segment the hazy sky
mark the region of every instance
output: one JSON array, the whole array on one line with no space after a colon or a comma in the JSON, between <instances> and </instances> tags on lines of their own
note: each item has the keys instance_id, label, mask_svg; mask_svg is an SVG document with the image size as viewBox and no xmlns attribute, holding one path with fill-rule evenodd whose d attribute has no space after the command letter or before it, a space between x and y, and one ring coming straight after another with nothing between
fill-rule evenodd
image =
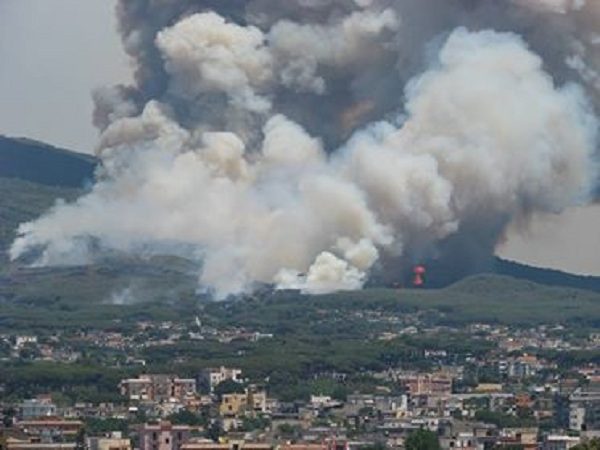
<instances>
[{"instance_id":1,"label":"hazy sky","mask_svg":"<svg viewBox=\"0 0 600 450\"><path fill-rule=\"evenodd\" d=\"M30 137L75 150L89 152L93 149L97 135L91 124L92 105L90 92L94 87L127 80L130 76L127 58L122 52L116 32L113 11L115 0L0 0L0 134ZM540 266L552 267L575 272L600 275L600 206L572 210L559 217L544 217L535 221L529 232L511 232L507 242L499 252L504 256Z\"/></svg>"},{"instance_id":2,"label":"hazy sky","mask_svg":"<svg viewBox=\"0 0 600 450\"><path fill-rule=\"evenodd\" d=\"M76 150L91 152L97 137L96 131L91 124L92 103L90 94L91 88L128 79L129 71L127 59L122 51L115 29L114 8L115 0L0 0L0 134L31 137Z\"/></svg>"}]
</instances>

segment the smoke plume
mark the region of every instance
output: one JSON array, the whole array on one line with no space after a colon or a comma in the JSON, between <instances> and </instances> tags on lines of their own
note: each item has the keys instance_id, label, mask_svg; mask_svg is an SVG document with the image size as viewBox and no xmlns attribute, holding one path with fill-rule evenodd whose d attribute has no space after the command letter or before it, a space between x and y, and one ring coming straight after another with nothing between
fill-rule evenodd
<instances>
[{"instance_id":1,"label":"smoke plume","mask_svg":"<svg viewBox=\"0 0 600 450\"><path fill-rule=\"evenodd\" d=\"M361 288L374 273L400 272L400 267L427 258L491 255L507 224L539 214L551 214L590 200L596 186L598 126L595 110L600 101L600 35L593 30L600 20L599 2L579 0L292 0L121 0L117 9L123 43L135 66L136 85L104 88L94 93L97 108L93 119L101 132L97 153L103 162L94 189L71 204L60 203L40 219L22 225L10 252L13 259L33 256L39 265L88 263L105 250L150 254L175 254L198 261L200 285L220 298L248 291L263 283L315 293Z\"/></svg>"}]
</instances>

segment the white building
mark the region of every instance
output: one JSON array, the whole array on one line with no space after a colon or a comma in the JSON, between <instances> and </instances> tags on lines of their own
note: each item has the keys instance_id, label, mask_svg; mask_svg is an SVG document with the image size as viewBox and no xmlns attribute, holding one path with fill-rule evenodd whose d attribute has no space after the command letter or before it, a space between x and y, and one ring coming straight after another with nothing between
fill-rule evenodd
<instances>
[{"instance_id":1,"label":"white building","mask_svg":"<svg viewBox=\"0 0 600 450\"><path fill-rule=\"evenodd\" d=\"M23 335L19 336L16 336L15 343L15 348L18 349L22 349L25 345L30 344L37 344L38 341L37 336L32 336Z\"/></svg>"},{"instance_id":2,"label":"white building","mask_svg":"<svg viewBox=\"0 0 600 450\"><path fill-rule=\"evenodd\" d=\"M549 435L545 440L542 447L543 450L568 450L573 447L580 443L580 437L561 435Z\"/></svg>"},{"instance_id":3,"label":"white building","mask_svg":"<svg viewBox=\"0 0 600 450\"><path fill-rule=\"evenodd\" d=\"M29 399L24 400L20 407L21 416L22 420L27 420L44 417L49 417L56 416L57 412L57 406L47 397L39 397L41 398Z\"/></svg>"},{"instance_id":4,"label":"white building","mask_svg":"<svg viewBox=\"0 0 600 450\"><path fill-rule=\"evenodd\" d=\"M242 382L242 373L241 369L229 368L222 366L219 368L209 368L202 371L200 375L201 380L207 385L211 393L213 393L216 386L224 381L229 380L240 383Z\"/></svg>"},{"instance_id":5,"label":"white building","mask_svg":"<svg viewBox=\"0 0 600 450\"><path fill-rule=\"evenodd\" d=\"M585 389L581 388L576 389L569 397L569 429L577 431L583 431L600 430L600 387L596 386L591 386Z\"/></svg>"}]
</instances>

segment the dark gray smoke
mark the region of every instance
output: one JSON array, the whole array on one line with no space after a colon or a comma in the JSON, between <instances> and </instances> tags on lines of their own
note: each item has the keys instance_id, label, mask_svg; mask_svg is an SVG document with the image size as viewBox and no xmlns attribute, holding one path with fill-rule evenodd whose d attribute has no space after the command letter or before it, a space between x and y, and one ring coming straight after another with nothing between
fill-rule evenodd
<instances>
[{"instance_id":1,"label":"dark gray smoke","mask_svg":"<svg viewBox=\"0 0 600 450\"><path fill-rule=\"evenodd\" d=\"M83 262L93 257L88 241L91 236L107 247L131 252L178 253L199 260L201 285L223 296L251 289L258 281L315 292L360 288L374 271L386 272L422 259L452 257L466 272L489 258L508 223L536 214L553 213L590 200L596 185L597 107L600 103L600 3L581 0L123 0L116 7L124 46L135 66L135 85L111 87L94 92L97 107L93 120L102 132L98 150L104 166L94 190L71 205L59 205L39 220L23 225L10 253L15 258L36 248L43 250L38 264Z\"/></svg>"},{"instance_id":2,"label":"dark gray smoke","mask_svg":"<svg viewBox=\"0 0 600 450\"><path fill-rule=\"evenodd\" d=\"M360 66L361 70L350 70L346 64L339 71L322 61L320 69L330 82L327 95L309 96L305 90L280 89L274 99L278 111L303 125L309 132L324 138L333 149L346 139L352 130L398 110L398 102L408 81L427 67L445 36L457 27L464 26L473 31L489 29L516 33L524 37L531 50L542 57L546 68L558 84L574 81L584 84L596 102L600 101L600 49L598 27L600 20L600 3L574 0L379 0L368 1L338 0L291 1L267 0L179 0L171 1L134 0L120 2L117 9L124 47L135 63L137 88L122 97L138 107L138 112L150 99L161 99L173 106L180 122L194 124L200 121L212 123L217 127L225 126L222 107L211 109L202 98L174 95L173 78L165 69L164 58L156 44L156 37L160 31L175 24L183 18L199 12L214 11L227 20L244 25L255 25L266 32L279 22L329 25L360 10L380 11L387 8L396 12L402 25L383 37L380 46L369 47L380 59ZM339 110L363 103L369 103L347 123L340 124ZM99 98L101 116L111 115ZM97 121L101 126L110 122L105 119ZM213 106L218 100L211 98ZM251 121L250 127L257 125Z\"/></svg>"}]
</instances>

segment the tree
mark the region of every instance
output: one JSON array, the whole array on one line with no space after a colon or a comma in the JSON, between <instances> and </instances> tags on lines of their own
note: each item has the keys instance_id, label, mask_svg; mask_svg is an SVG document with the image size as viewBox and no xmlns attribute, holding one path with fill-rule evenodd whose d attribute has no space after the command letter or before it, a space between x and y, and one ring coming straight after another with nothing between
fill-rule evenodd
<instances>
[{"instance_id":1,"label":"tree","mask_svg":"<svg viewBox=\"0 0 600 450\"><path fill-rule=\"evenodd\" d=\"M283 423L278 426L277 431L279 436L282 437L289 439L295 438L299 436L300 432L300 428L298 426L289 424L287 423Z\"/></svg>"},{"instance_id":2,"label":"tree","mask_svg":"<svg viewBox=\"0 0 600 450\"><path fill-rule=\"evenodd\" d=\"M16 415L16 411L13 407L8 407L3 410L2 413L3 416L2 423L5 428L10 428L13 424L14 416Z\"/></svg>"},{"instance_id":3,"label":"tree","mask_svg":"<svg viewBox=\"0 0 600 450\"><path fill-rule=\"evenodd\" d=\"M206 425L206 421L204 417L193 413L186 409L183 409L179 411L168 416L168 420L173 424L180 425L192 425L190 426Z\"/></svg>"},{"instance_id":4,"label":"tree","mask_svg":"<svg viewBox=\"0 0 600 450\"><path fill-rule=\"evenodd\" d=\"M386 445L381 442L375 442L373 444L361 447L359 447L359 450L386 450Z\"/></svg>"},{"instance_id":5,"label":"tree","mask_svg":"<svg viewBox=\"0 0 600 450\"><path fill-rule=\"evenodd\" d=\"M218 420L213 420L211 424L209 426L205 433L206 437L214 442L219 442L219 438L223 435L223 431L220 424Z\"/></svg>"},{"instance_id":6,"label":"tree","mask_svg":"<svg viewBox=\"0 0 600 450\"><path fill-rule=\"evenodd\" d=\"M438 437L434 432L428 430L422 429L418 430L410 433L407 438L405 442L405 446L406 450L440 450L440 446L439 442Z\"/></svg>"},{"instance_id":7,"label":"tree","mask_svg":"<svg viewBox=\"0 0 600 450\"><path fill-rule=\"evenodd\" d=\"M83 450L86 448L85 437L86 435L84 427L81 427L78 431L75 440L75 449L78 450Z\"/></svg>"},{"instance_id":8,"label":"tree","mask_svg":"<svg viewBox=\"0 0 600 450\"><path fill-rule=\"evenodd\" d=\"M599 438L595 438L591 440L580 444L579 444L572 448L572 450L600 450L600 440Z\"/></svg>"},{"instance_id":9,"label":"tree","mask_svg":"<svg viewBox=\"0 0 600 450\"><path fill-rule=\"evenodd\" d=\"M245 391L244 386L240 383L229 379L220 383L215 387L214 392L218 397L220 400L224 394L239 393L244 393Z\"/></svg>"},{"instance_id":10,"label":"tree","mask_svg":"<svg viewBox=\"0 0 600 450\"><path fill-rule=\"evenodd\" d=\"M264 430L270 426L271 422L269 418L265 416L260 415L253 417L244 417L242 420L242 424L241 431L249 432L256 430Z\"/></svg>"}]
</instances>

